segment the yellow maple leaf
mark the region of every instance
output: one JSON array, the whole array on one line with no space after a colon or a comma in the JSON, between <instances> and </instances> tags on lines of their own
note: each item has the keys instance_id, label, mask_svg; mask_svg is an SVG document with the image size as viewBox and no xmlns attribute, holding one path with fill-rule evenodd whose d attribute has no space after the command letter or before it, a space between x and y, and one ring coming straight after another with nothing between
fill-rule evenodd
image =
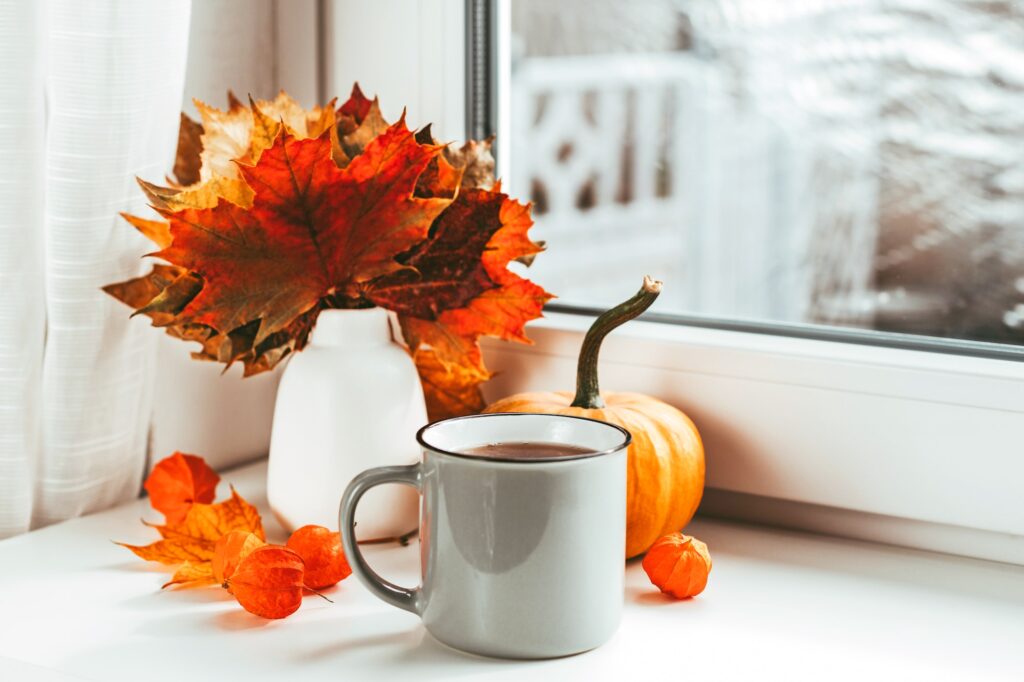
<instances>
[{"instance_id":1,"label":"yellow maple leaf","mask_svg":"<svg viewBox=\"0 0 1024 682\"><path fill-rule=\"evenodd\" d=\"M244 208L252 207L253 191L242 179L219 176L214 177L185 188L163 187L140 179L136 180L155 209L171 212L192 209L200 210L215 207L222 198ZM126 215L126 220L148 237L154 238L142 230L139 223L144 219ZM166 227L169 232L169 223L163 223ZM159 236L159 232L154 233Z\"/></svg>"},{"instance_id":2,"label":"yellow maple leaf","mask_svg":"<svg viewBox=\"0 0 1024 682\"><path fill-rule=\"evenodd\" d=\"M193 102L202 120L203 133L200 137L202 149L200 156L201 163L199 173L201 183L216 177L238 178L238 172L235 160L245 158L248 154L253 124L252 112L244 106L239 104L230 107L228 111L222 111L195 98Z\"/></svg>"},{"instance_id":3,"label":"yellow maple leaf","mask_svg":"<svg viewBox=\"0 0 1024 682\"><path fill-rule=\"evenodd\" d=\"M334 99L323 107L315 106L311 109L306 110L282 89L274 100L259 100L252 107L254 112L258 110L271 120L276 121L283 121L289 132L300 139L318 137L328 129L335 122Z\"/></svg>"},{"instance_id":4,"label":"yellow maple leaf","mask_svg":"<svg viewBox=\"0 0 1024 682\"><path fill-rule=\"evenodd\" d=\"M200 180L204 182L218 177L239 178L236 161L252 165L257 162L262 151L270 147L283 122L289 133L300 139L318 137L332 125L335 117L333 100L325 106L306 110L282 90L274 100L250 100L250 107L236 103L226 112L194 99L195 105L200 114L204 131L201 137L202 149L201 153Z\"/></svg>"},{"instance_id":5,"label":"yellow maple leaf","mask_svg":"<svg viewBox=\"0 0 1024 682\"><path fill-rule=\"evenodd\" d=\"M173 586L182 587L198 587L215 584L217 582L213 576L212 565L210 562L198 563L186 562L177 569L171 580L164 584L161 589Z\"/></svg>"},{"instance_id":6,"label":"yellow maple leaf","mask_svg":"<svg viewBox=\"0 0 1024 682\"><path fill-rule=\"evenodd\" d=\"M161 535L162 539L148 545L140 546L119 543L143 559L170 565L188 562L195 565L208 564L213 558L217 541L231 530L246 530L265 540L265 536L258 510L244 499L232 488L232 497L224 502L213 504L193 504L181 523L162 525L152 525Z\"/></svg>"}]
</instances>

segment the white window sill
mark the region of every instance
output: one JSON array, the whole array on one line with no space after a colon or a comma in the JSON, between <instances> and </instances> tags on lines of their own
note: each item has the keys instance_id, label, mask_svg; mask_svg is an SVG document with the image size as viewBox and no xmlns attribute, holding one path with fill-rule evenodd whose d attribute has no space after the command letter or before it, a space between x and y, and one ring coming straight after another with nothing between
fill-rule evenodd
<instances>
[{"instance_id":1,"label":"white window sill","mask_svg":"<svg viewBox=\"0 0 1024 682\"><path fill-rule=\"evenodd\" d=\"M708 542L715 563L707 591L692 601L676 602L663 598L647 581L638 561L628 564L623 624L612 642L576 657L540 662L497 661L462 655L432 641L412 615L384 605L351 579L328 591L334 605L309 596L298 613L284 621L266 622L244 612L225 594L213 588L173 593L158 590L168 574L158 566L143 563L109 540L144 543L153 539L138 518L154 516L144 499L119 508L0 542L0 598L4 636L0 637L0 679L36 680L67 679L128 680L151 679L423 680L468 677L475 679L711 679L1018 679L1024 663L1024 568L859 542L710 520L696 520L688 530ZM371 562L385 575L412 585L418 573L417 547L368 547ZM272 539L281 532L266 511L263 489L265 466L259 462L224 477L261 508Z\"/></svg>"},{"instance_id":2,"label":"white window sill","mask_svg":"<svg viewBox=\"0 0 1024 682\"><path fill-rule=\"evenodd\" d=\"M702 433L707 457L707 485L717 502L745 495L746 518L838 534L1013 563L1024 564L1024 505L1020 504L1024 467L1020 436L1024 427L1024 366L1022 362L637 321L608 336L601 351L601 389L647 393L679 407L693 419ZM576 357L590 317L555 313L529 325L533 346L487 340L484 347L489 368L497 372L486 388L489 400L522 391L571 390L575 382ZM808 505L800 517L752 503L757 500L776 500ZM817 523L821 507L837 511L842 522ZM717 504L717 512L738 517L740 511Z\"/></svg>"}]
</instances>

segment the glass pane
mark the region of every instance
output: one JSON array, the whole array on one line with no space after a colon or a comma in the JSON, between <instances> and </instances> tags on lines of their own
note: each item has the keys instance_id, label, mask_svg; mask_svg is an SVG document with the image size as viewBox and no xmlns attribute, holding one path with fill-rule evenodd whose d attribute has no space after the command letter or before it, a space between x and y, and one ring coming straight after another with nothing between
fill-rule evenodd
<instances>
[{"instance_id":1,"label":"glass pane","mask_svg":"<svg viewBox=\"0 0 1024 682\"><path fill-rule=\"evenodd\" d=\"M763 321L804 322L1018 344L1024 343L1024 2L947 0L561 0L512 0L512 48L510 169L512 190L536 202L536 238L546 240L549 250L534 263L531 275L569 304L600 306L622 300L647 272L667 282L656 310Z\"/></svg>"}]
</instances>

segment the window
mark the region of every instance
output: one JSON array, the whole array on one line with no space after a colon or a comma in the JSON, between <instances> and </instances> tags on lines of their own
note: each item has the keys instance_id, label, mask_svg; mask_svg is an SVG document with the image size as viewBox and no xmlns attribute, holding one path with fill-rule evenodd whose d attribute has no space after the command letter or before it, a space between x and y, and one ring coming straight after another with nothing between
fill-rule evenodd
<instances>
[{"instance_id":1,"label":"window","mask_svg":"<svg viewBox=\"0 0 1024 682\"><path fill-rule=\"evenodd\" d=\"M502 147L513 193L535 201L536 237L548 242L549 252L537 260L531 275L559 295L562 306L603 307L624 297L647 271L666 280L665 293L654 310L693 323L828 336L834 326L958 340L937 348L1016 355L1024 340L1024 46L1024 8L1013 2L964 3L951 0L815 2L806 0L573 0L510 0L508 141ZM906 345L907 338L873 333L845 337ZM1006 344L1001 351L959 341Z\"/></svg>"}]
</instances>

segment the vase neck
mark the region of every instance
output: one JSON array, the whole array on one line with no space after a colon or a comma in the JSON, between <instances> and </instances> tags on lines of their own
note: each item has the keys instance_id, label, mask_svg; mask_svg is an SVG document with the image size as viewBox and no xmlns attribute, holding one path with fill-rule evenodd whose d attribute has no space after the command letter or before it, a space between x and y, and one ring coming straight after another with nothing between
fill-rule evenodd
<instances>
[{"instance_id":1,"label":"vase neck","mask_svg":"<svg viewBox=\"0 0 1024 682\"><path fill-rule=\"evenodd\" d=\"M364 309L330 309L322 311L318 317L310 338L311 345L337 347L360 347L384 345L392 342L387 310L377 307Z\"/></svg>"}]
</instances>

